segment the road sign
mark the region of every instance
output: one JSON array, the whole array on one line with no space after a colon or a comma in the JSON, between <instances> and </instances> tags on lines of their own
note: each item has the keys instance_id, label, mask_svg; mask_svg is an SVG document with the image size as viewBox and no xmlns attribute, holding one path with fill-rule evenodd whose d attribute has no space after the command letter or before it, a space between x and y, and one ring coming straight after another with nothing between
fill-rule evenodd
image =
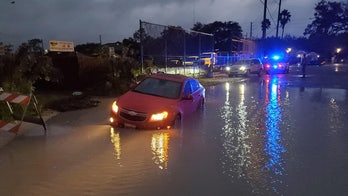
<instances>
[{"instance_id":1,"label":"road sign","mask_svg":"<svg viewBox=\"0 0 348 196\"><path fill-rule=\"evenodd\" d=\"M74 44L73 42L65 41L50 40L49 45L50 51L57 52L74 52Z\"/></svg>"}]
</instances>

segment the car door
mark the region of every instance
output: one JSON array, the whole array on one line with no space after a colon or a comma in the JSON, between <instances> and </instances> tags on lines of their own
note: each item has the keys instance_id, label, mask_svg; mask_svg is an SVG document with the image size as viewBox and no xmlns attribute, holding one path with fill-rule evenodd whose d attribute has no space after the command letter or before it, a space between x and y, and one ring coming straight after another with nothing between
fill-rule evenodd
<instances>
[{"instance_id":1,"label":"car door","mask_svg":"<svg viewBox=\"0 0 348 196\"><path fill-rule=\"evenodd\" d=\"M251 73L254 73L255 71L255 62L252 58L249 63L250 63L250 69Z\"/></svg>"},{"instance_id":2,"label":"car door","mask_svg":"<svg viewBox=\"0 0 348 196\"><path fill-rule=\"evenodd\" d=\"M184 85L183 93L182 95L180 107L181 107L181 112L182 110L183 114L187 114L192 112L196 109L197 103L197 99L193 94L190 80L187 80Z\"/></svg>"},{"instance_id":3,"label":"car door","mask_svg":"<svg viewBox=\"0 0 348 196\"><path fill-rule=\"evenodd\" d=\"M252 59L252 72L254 73L258 73L261 68L261 65L259 60L257 59Z\"/></svg>"},{"instance_id":4,"label":"car door","mask_svg":"<svg viewBox=\"0 0 348 196\"><path fill-rule=\"evenodd\" d=\"M254 68L253 67L253 63L252 59L248 59L250 60L246 60L246 63L248 67L248 70L250 70L250 72L253 72Z\"/></svg>"},{"instance_id":5,"label":"car door","mask_svg":"<svg viewBox=\"0 0 348 196\"><path fill-rule=\"evenodd\" d=\"M193 100L193 104L194 106L193 111L200 107L201 102L203 99L203 93L200 91L202 91L201 86L198 82L199 81L197 81L193 79L190 80L190 81L192 92Z\"/></svg>"},{"instance_id":6,"label":"car door","mask_svg":"<svg viewBox=\"0 0 348 196\"><path fill-rule=\"evenodd\" d=\"M259 71L263 69L263 65L261 61L258 59L256 59L257 67L257 71Z\"/></svg>"}]
</instances>

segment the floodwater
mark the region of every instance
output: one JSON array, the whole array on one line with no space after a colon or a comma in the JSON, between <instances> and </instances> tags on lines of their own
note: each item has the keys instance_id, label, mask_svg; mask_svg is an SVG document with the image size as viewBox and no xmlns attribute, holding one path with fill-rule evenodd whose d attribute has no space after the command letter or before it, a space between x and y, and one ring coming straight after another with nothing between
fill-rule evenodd
<instances>
[{"instance_id":1,"label":"floodwater","mask_svg":"<svg viewBox=\"0 0 348 196\"><path fill-rule=\"evenodd\" d=\"M178 130L158 130L142 131L130 129L114 129L106 125L107 121L108 108L112 100L105 101L100 107L86 110L63 113L47 122L49 128L47 136L43 136L39 130L33 130L30 134L22 136L0 150L0 195L221 195L346 195L348 191L348 95L347 89L337 88L326 88L297 86L299 78L292 80L290 76L277 75L248 79L238 83L228 83L206 88L206 105L202 110L185 118L182 129Z\"/></svg>"}]
</instances>

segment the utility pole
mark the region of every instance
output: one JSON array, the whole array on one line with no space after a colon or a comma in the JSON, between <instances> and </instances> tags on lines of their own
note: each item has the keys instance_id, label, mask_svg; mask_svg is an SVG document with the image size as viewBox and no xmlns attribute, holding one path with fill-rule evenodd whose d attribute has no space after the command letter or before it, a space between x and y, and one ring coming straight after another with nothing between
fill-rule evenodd
<instances>
[{"instance_id":1,"label":"utility pole","mask_svg":"<svg viewBox=\"0 0 348 196\"><path fill-rule=\"evenodd\" d=\"M144 55L143 40L143 29L142 22L143 21L139 20L139 24L140 28L139 26L140 36L140 44L141 60L141 73L144 73Z\"/></svg>"},{"instance_id":2,"label":"utility pole","mask_svg":"<svg viewBox=\"0 0 348 196\"><path fill-rule=\"evenodd\" d=\"M278 32L279 28L280 16L281 4L281 0L279 0L279 4L278 15L277 23L276 32L276 38L278 38Z\"/></svg>"},{"instance_id":3,"label":"utility pole","mask_svg":"<svg viewBox=\"0 0 348 196\"><path fill-rule=\"evenodd\" d=\"M253 25L252 21L250 24L250 39L252 39L252 34L253 32L252 31Z\"/></svg>"},{"instance_id":4,"label":"utility pole","mask_svg":"<svg viewBox=\"0 0 348 196\"><path fill-rule=\"evenodd\" d=\"M262 39L265 39L266 35L266 29L263 25L263 24L266 20L266 16L267 4L267 0L265 0L264 3L264 11L262 25L262 31L263 31L262 35Z\"/></svg>"}]
</instances>

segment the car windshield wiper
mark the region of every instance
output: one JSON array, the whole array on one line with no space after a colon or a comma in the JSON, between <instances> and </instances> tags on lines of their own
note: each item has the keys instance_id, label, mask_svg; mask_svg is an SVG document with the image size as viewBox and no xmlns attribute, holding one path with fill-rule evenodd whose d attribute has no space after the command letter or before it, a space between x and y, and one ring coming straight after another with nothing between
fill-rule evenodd
<instances>
[{"instance_id":1,"label":"car windshield wiper","mask_svg":"<svg viewBox=\"0 0 348 196\"><path fill-rule=\"evenodd\" d=\"M143 94L147 94L149 93L145 93L145 92L133 89L132 91L135 92Z\"/></svg>"},{"instance_id":2,"label":"car windshield wiper","mask_svg":"<svg viewBox=\"0 0 348 196\"><path fill-rule=\"evenodd\" d=\"M133 89L133 92L137 92L138 93L150 95L159 97L163 97L165 96L161 96L161 95L147 92L145 92Z\"/></svg>"}]
</instances>

